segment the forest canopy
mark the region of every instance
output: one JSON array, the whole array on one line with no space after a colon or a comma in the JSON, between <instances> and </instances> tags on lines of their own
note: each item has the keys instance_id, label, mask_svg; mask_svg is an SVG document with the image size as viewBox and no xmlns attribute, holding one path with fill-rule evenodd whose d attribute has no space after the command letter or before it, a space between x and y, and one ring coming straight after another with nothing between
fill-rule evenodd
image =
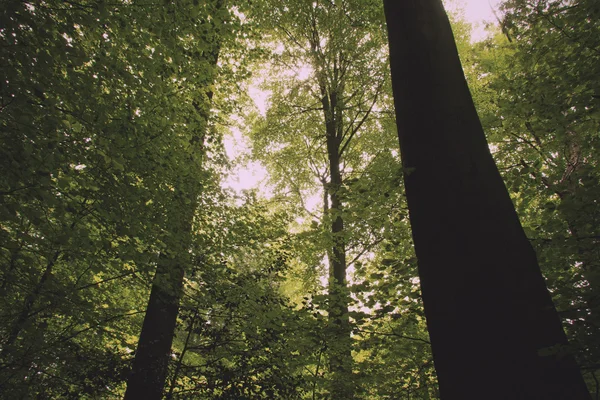
<instances>
[{"instance_id":1,"label":"forest canopy","mask_svg":"<svg viewBox=\"0 0 600 400\"><path fill-rule=\"evenodd\" d=\"M0 8L0 397L7 399L533 399L600 399L600 3L594 0L504 0L484 38L473 40L471 24L458 9L446 14L440 0L407 1L375 0L4 0ZM262 186L247 184L242 191L231 187L240 169L261 169Z\"/></svg>"}]
</instances>

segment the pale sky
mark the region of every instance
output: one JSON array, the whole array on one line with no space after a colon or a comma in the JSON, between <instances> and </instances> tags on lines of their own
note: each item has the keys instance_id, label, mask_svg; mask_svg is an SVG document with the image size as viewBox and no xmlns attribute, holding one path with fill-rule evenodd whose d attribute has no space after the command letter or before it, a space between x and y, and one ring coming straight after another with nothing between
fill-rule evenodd
<instances>
[{"instance_id":1,"label":"pale sky","mask_svg":"<svg viewBox=\"0 0 600 400\"><path fill-rule=\"evenodd\" d=\"M493 6L497 11L500 0L444 0L448 11L460 8L464 10L465 19L473 25L473 31L472 33L474 41L480 40L485 37L485 26L486 22L497 22L492 11ZM242 190L260 187L263 194L268 194L269 190L265 187L267 175L267 171L258 163L248 163L245 165L240 165L236 166L234 173L226 180L222 183L223 187L231 188L240 194ZM224 142L227 154L230 159L234 159L238 156L248 152L249 143L239 129L233 127L230 134L225 137ZM254 98L261 112L264 112L265 102L265 93L257 89L255 85L250 85L250 95ZM316 200L320 199L319 194L315 198Z\"/></svg>"},{"instance_id":2,"label":"pale sky","mask_svg":"<svg viewBox=\"0 0 600 400\"><path fill-rule=\"evenodd\" d=\"M494 17L490 7L491 4L496 9L501 1L497 0L453 0L459 3L464 3L466 18L472 22L483 19L493 19Z\"/></svg>"},{"instance_id":3,"label":"pale sky","mask_svg":"<svg viewBox=\"0 0 600 400\"><path fill-rule=\"evenodd\" d=\"M499 0L447 0L447 9L451 9L456 5L461 6L464 10L466 20L470 22L474 25L473 36L473 40L479 40L485 37L485 22L491 22L495 23L496 21L495 17L492 11L492 6L496 11L501 1Z\"/></svg>"}]
</instances>

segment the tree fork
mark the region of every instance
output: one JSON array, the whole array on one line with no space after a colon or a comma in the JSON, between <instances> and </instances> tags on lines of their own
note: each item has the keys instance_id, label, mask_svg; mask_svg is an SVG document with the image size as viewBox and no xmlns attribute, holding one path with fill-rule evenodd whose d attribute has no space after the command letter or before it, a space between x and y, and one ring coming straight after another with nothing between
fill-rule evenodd
<instances>
[{"instance_id":1,"label":"tree fork","mask_svg":"<svg viewBox=\"0 0 600 400\"><path fill-rule=\"evenodd\" d=\"M569 354L567 340L538 265L535 254L524 233L508 193L491 155L464 76L450 25L441 0L384 0L390 47L392 79L398 130L413 237L418 260L423 299L442 399L565 400L591 399L574 358Z\"/></svg>"}]
</instances>

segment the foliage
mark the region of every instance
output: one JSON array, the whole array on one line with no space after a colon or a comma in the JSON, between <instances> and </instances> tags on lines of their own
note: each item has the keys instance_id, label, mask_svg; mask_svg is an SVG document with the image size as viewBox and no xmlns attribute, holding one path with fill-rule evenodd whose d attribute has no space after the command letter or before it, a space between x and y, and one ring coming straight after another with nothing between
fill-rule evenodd
<instances>
[{"instance_id":1,"label":"foliage","mask_svg":"<svg viewBox=\"0 0 600 400\"><path fill-rule=\"evenodd\" d=\"M166 398L245 399L327 399L335 376L329 369L332 347L326 260L341 236L349 277L344 294L348 296L355 397L367 399L430 399L439 397L421 301L396 137L382 11L380 1L229 1L219 12L213 1L60 1L28 2L6 0L0 10L0 266L0 390L3 398L119 398L123 395L159 255L169 249L185 261L186 278L165 391ZM600 304L598 153L600 92L598 85L600 9L596 1L509 0L503 5L503 30L483 43L471 44L467 24L455 18L455 33L467 77L498 163L538 257L591 390L596 391L600 343L597 338ZM247 125L254 159L268 168L273 193L233 193L219 186L228 167L222 140L229 125ZM338 149L341 182L333 191L323 96L340 95L335 114L342 134ZM247 94L252 72L264 70L262 88L270 94L265 116L250 108ZM344 231L331 233L331 224L338 216L344 220ZM331 212L332 193L339 197L341 206Z\"/></svg>"},{"instance_id":2,"label":"foliage","mask_svg":"<svg viewBox=\"0 0 600 400\"><path fill-rule=\"evenodd\" d=\"M88 2L77 3L49 2L34 4L11 1L2 10L2 142L2 292L2 387L7 396L18 398L25 394L45 397L76 396L80 393L118 392L127 367L128 353L134 348L149 277L159 253L170 240L168 232L176 219L189 208L174 189L184 183L192 194L205 173L196 149L205 139L196 135L206 120L198 117L198 99L207 96L206 80L211 73L191 52L190 42L183 39L196 25L197 14L182 14L182 10L200 10L183 3L169 7L155 7L151 4ZM87 354L91 360L108 360L116 366L111 373L86 375L81 368L67 362L76 354ZM104 371L107 366L99 365L87 371Z\"/></svg>"}]
</instances>

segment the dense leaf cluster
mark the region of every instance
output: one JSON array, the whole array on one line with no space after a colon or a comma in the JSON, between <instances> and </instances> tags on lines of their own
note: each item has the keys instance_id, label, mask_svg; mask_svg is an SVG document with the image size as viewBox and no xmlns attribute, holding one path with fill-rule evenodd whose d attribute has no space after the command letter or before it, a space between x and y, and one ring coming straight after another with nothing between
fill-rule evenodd
<instances>
[{"instance_id":1,"label":"dense leaf cluster","mask_svg":"<svg viewBox=\"0 0 600 400\"><path fill-rule=\"evenodd\" d=\"M6 0L0 8L0 394L1 398L122 398L129 379L151 290L159 285L176 299L177 318L163 392L168 399L325 399L348 390L357 399L439 399L421 297L402 178L394 119L382 4L377 1L270 1L124 0L32 1ZM596 0L507 0L503 6L502 32L483 42L471 44L466 22L456 21L455 33L467 77L494 155L543 270L571 343L592 392L599 393L600 233L599 145L600 119L600 6ZM244 125L252 146L251 158L268 168L272 193L235 193L220 186L228 167L221 138L230 124ZM255 111L244 93L253 70L261 76L270 104L263 116ZM182 269L181 287L158 278L160 270ZM342 259L346 280L332 289L333 264ZM349 355L349 379L340 380L340 360Z\"/></svg>"}]
</instances>

